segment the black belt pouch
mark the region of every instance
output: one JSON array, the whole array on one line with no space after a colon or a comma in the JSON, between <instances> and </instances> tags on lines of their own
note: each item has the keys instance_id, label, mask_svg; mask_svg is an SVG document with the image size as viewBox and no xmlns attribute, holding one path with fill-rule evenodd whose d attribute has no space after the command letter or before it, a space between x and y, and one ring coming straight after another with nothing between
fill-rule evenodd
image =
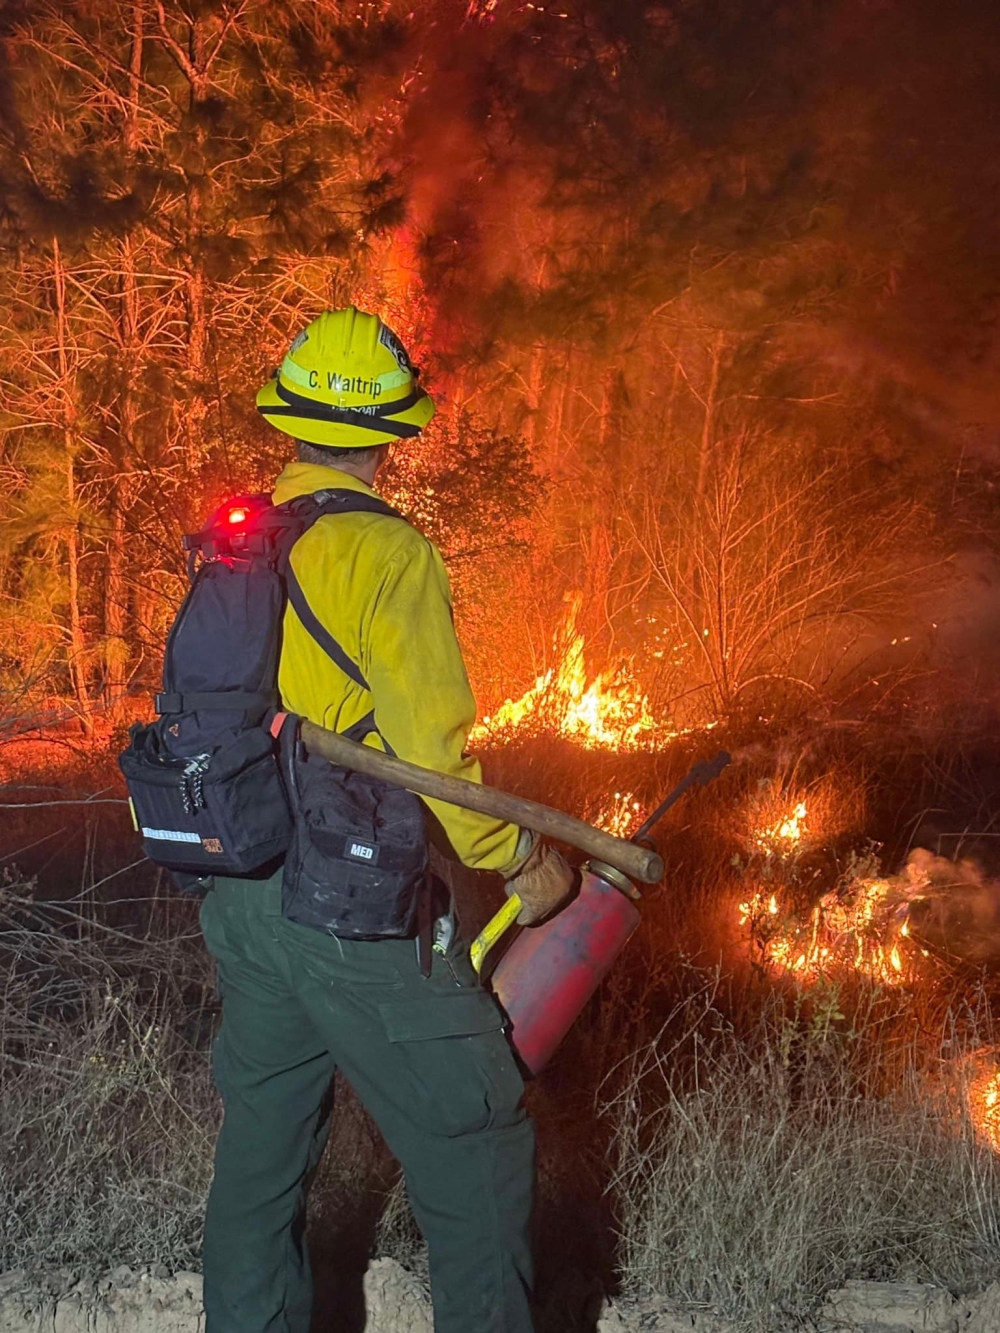
<instances>
[{"instance_id":1,"label":"black belt pouch","mask_svg":"<svg viewBox=\"0 0 1000 1333\"><path fill-rule=\"evenodd\" d=\"M428 855L423 806L418 797L404 789L357 772L336 767L320 757L305 754L299 742L287 748L288 782L294 813L294 829L283 872L283 914L288 920L338 937L355 939L410 938L416 933L417 900L427 873Z\"/></svg>"}]
</instances>

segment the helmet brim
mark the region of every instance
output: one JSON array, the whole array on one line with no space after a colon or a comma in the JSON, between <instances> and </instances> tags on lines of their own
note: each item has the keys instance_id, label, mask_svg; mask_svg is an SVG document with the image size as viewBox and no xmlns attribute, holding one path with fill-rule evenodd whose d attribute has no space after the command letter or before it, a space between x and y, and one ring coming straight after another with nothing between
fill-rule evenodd
<instances>
[{"instance_id":1,"label":"helmet brim","mask_svg":"<svg viewBox=\"0 0 1000 1333\"><path fill-rule=\"evenodd\" d=\"M308 443L339 448L368 448L379 444L396 442L400 437L394 433L377 429L363 429L339 422L327 422L294 415L288 411L288 404L279 396L277 379L270 379L256 394L256 407L272 426L285 434ZM436 410L433 400L422 389L418 398L409 408L384 420L423 429L434 416Z\"/></svg>"}]
</instances>

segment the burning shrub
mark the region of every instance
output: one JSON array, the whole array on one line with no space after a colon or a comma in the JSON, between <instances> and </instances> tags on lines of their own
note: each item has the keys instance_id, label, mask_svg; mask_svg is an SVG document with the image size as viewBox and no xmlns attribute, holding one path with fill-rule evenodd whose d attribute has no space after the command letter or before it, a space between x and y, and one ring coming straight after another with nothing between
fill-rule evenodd
<instances>
[{"instance_id":1,"label":"burning shrub","mask_svg":"<svg viewBox=\"0 0 1000 1333\"><path fill-rule=\"evenodd\" d=\"M807 919L780 902L777 893L758 892L738 905L740 923L763 961L812 981L833 971L853 971L883 983L895 985L903 980L906 970L901 946L908 933L906 901L887 879L858 875L853 866L846 871L836 889L824 895L810 911Z\"/></svg>"},{"instance_id":2,"label":"burning shrub","mask_svg":"<svg viewBox=\"0 0 1000 1333\"><path fill-rule=\"evenodd\" d=\"M744 804L746 860L737 855L733 863L752 889L737 903L738 922L757 961L813 982L830 973L856 973L885 984L897 985L904 979L913 957L908 949L910 893L903 881L882 877L877 845L869 842L861 851L851 850L838 860L832 846L839 834L860 822L860 802L856 788L829 775L806 790L764 780Z\"/></svg>"},{"instance_id":3,"label":"burning shrub","mask_svg":"<svg viewBox=\"0 0 1000 1333\"><path fill-rule=\"evenodd\" d=\"M796 816L782 829L766 831L767 847L759 874L764 883L738 903L739 923L759 960L811 981L833 971L853 971L890 986L914 979L919 960L931 958L954 964L995 964L1000 961L1000 885L985 879L969 861L957 864L919 848L912 851L902 875L882 877L874 845L860 855L850 854L834 888L804 911L800 902L772 886L775 857L787 873L799 852L783 857L771 849L783 836L797 849L804 819L804 805L802 821Z\"/></svg>"}]
</instances>

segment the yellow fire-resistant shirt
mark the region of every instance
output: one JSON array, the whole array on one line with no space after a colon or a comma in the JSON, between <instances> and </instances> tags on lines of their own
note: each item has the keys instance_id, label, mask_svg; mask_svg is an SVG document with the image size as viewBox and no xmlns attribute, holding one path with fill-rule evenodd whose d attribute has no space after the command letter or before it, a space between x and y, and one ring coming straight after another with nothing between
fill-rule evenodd
<instances>
[{"instance_id":1,"label":"yellow fire-resistant shirt","mask_svg":"<svg viewBox=\"0 0 1000 1333\"><path fill-rule=\"evenodd\" d=\"M441 556L433 544L401 520L368 512L322 516L295 544L290 562L310 609L358 667L371 689L366 691L343 672L307 633L290 604L286 609L278 685L284 707L328 729L343 733L374 709L377 730L398 757L437 771L477 782L482 778L479 761L463 753L475 716L475 704L453 626L451 594ZM427 798L457 857L470 867L504 872L516 864L517 826ZM292 462L278 476L272 496L275 505L324 489L347 489L373 496L375 492L360 479L328 467ZM380 745L374 733L366 743Z\"/></svg>"}]
</instances>

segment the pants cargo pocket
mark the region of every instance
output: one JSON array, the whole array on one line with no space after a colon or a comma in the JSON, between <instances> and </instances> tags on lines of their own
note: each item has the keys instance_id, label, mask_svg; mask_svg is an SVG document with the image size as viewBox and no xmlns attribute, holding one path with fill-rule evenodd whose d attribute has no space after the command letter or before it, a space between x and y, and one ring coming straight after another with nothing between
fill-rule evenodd
<instances>
[{"instance_id":1,"label":"pants cargo pocket","mask_svg":"<svg viewBox=\"0 0 1000 1333\"><path fill-rule=\"evenodd\" d=\"M453 1137L516 1125L525 1117L522 1104L524 1085L504 1033L504 1017L490 994L481 990L458 991L379 1004L379 1011L388 1039L397 1055L402 1092L407 1097L411 1115L430 1133Z\"/></svg>"}]
</instances>

